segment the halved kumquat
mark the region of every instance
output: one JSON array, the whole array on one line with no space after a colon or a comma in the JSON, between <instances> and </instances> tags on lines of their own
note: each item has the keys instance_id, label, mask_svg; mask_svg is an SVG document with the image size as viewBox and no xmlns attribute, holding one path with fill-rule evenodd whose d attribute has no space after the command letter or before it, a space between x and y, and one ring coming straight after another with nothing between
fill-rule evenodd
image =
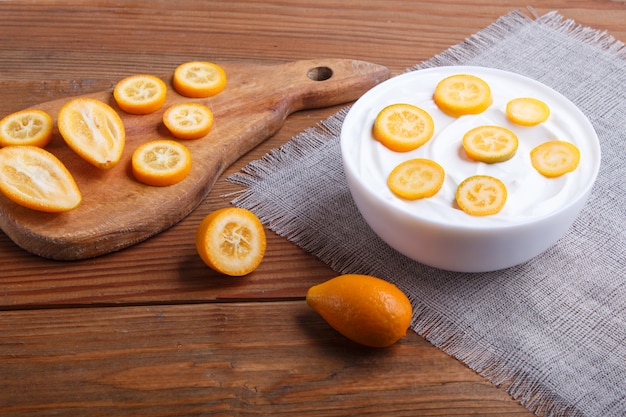
<instances>
[{"instance_id":1,"label":"halved kumquat","mask_svg":"<svg viewBox=\"0 0 626 417\"><path fill-rule=\"evenodd\" d=\"M167 186L172 185L181 181L187 176L190 171L192 159L191 154L187 147L173 140L155 140L140 145L133 153L131 162L133 174L137 180L145 184L155 186Z\"/></svg>"},{"instance_id":2,"label":"halved kumquat","mask_svg":"<svg viewBox=\"0 0 626 417\"><path fill-rule=\"evenodd\" d=\"M52 137L53 127L53 121L51 116L47 113L41 110L33 109L26 109L8 115L0 121L0 146L21 145L29 145L41 147L45 147L50 141Z\"/></svg>"},{"instance_id":3,"label":"halved kumquat","mask_svg":"<svg viewBox=\"0 0 626 417\"><path fill-rule=\"evenodd\" d=\"M36 210L46 212L61 212L73 209L81 203L82 196L74 179L63 163L51 153L37 146L23 145L19 146L8 146L0 149L0 190L7 198L20 205Z\"/></svg>"},{"instance_id":4,"label":"halved kumquat","mask_svg":"<svg viewBox=\"0 0 626 417\"><path fill-rule=\"evenodd\" d=\"M445 113L454 117L459 117L463 115L483 113L492 103L493 99L489 85L482 79L476 76L467 74L457 74L445 78L438 83L434 93L433 98L438 107Z\"/></svg>"},{"instance_id":5,"label":"halved kumquat","mask_svg":"<svg viewBox=\"0 0 626 417\"><path fill-rule=\"evenodd\" d=\"M163 122L173 136L179 139L198 139L208 134L213 125L214 118L213 114L209 108L199 103L190 102L177 104L170 107L163 113Z\"/></svg>"},{"instance_id":6,"label":"halved kumquat","mask_svg":"<svg viewBox=\"0 0 626 417\"><path fill-rule=\"evenodd\" d=\"M249 274L259 266L264 256L266 245L266 238L263 225L255 214L246 209L234 207L226 207L215 211L204 218L197 230L195 241L197 251L203 261L212 269L223 274L231 276L241 276Z\"/></svg>"},{"instance_id":7,"label":"halved kumquat","mask_svg":"<svg viewBox=\"0 0 626 417\"><path fill-rule=\"evenodd\" d=\"M475 175L464 180L458 187L456 193L456 201L459 207L465 212L471 215L478 216L485 216L498 213L504 207L507 197L507 191L506 187L502 181L494 177L485 175Z\"/></svg>"},{"instance_id":8,"label":"halved kumquat","mask_svg":"<svg viewBox=\"0 0 626 417\"><path fill-rule=\"evenodd\" d=\"M518 146L518 139L516 134L510 130L501 126L493 125L483 125L469 130L464 136L462 140L463 147L468 156L473 160L488 163L493 163L502 162L511 159L516 153Z\"/></svg>"},{"instance_id":9,"label":"halved kumquat","mask_svg":"<svg viewBox=\"0 0 626 417\"><path fill-rule=\"evenodd\" d=\"M164 105L166 98L167 87L164 81L153 75L140 74L127 77L119 81L116 85L113 93L117 104L125 112L133 114L148 114L160 109Z\"/></svg>"},{"instance_id":10,"label":"halved kumquat","mask_svg":"<svg viewBox=\"0 0 626 417\"><path fill-rule=\"evenodd\" d=\"M431 197L437 193L441 188L443 184L445 176L444 169L437 163L431 160L422 158L416 158L404 162L395 167L388 177L388 185L392 192L398 196L405 199L412 200Z\"/></svg>"},{"instance_id":11,"label":"halved kumquat","mask_svg":"<svg viewBox=\"0 0 626 417\"><path fill-rule=\"evenodd\" d=\"M401 152L407 152L418 148L432 138L434 131L434 121L428 112L416 106L410 104L400 103L387 106L377 114L372 131L374 138L392 151Z\"/></svg>"},{"instance_id":12,"label":"halved kumquat","mask_svg":"<svg viewBox=\"0 0 626 417\"><path fill-rule=\"evenodd\" d=\"M573 171L578 167L580 159L580 151L576 146L569 142L558 140L552 140L539 145L531 150L531 162L534 168L540 173L546 177L551 178L557 177Z\"/></svg>"},{"instance_id":13,"label":"halved kumquat","mask_svg":"<svg viewBox=\"0 0 626 417\"><path fill-rule=\"evenodd\" d=\"M124 124L115 110L107 104L99 100L91 98L76 98L69 101L60 109L57 122L60 133L68 146L89 163L101 169L110 169L119 162L124 148L126 136Z\"/></svg>"},{"instance_id":14,"label":"halved kumquat","mask_svg":"<svg viewBox=\"0 0 626 417\"><path fill-rule=\"evenodd\" d=\"M173 77L173 85L175 90L180 94L186 97L195 98L206 98L217 94L225 88L226 84L226 74L222 67L212 62L200 61L190 61L182 64L176 68Z\"/></svg>"}]
</instances>

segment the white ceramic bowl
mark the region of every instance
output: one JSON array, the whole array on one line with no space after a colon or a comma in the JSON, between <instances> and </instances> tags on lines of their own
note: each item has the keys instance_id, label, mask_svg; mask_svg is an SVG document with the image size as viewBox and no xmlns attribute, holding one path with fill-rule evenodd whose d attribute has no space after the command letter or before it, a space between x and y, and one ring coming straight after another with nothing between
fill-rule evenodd
<instances>
[{"instance_id":1,"label":"white ceramic bowl","mask_svg":"<svg viewBox=\"0 0 626 417\"><path fill-rule=\"evenodd\" d=\"M416 261L441 269L465 272L486 272L511 267L525 262L540 254L553 245L570 227L588 199L600 166L600 150L598 138L589 121L577 107L563 96L541 83L510 72L480 67L454 66L428 69L402 74L375 87L362 96L352 107L346 117L341 130L341 152L348 185L357 207L373 231L392 247ZM376 115L384 106L402 102L417 105L430 113L435 123L435 134L430 141L416 150L404 153L390 151L373 138L371 131ZM442 113L431 98L438 82L445 77L461 73L477 75L490 85L494 103L480 115L453 118ZM389 172L402 161L417 157L432 159L442 165L446 173L443 187L434 197L413 201L403 200L392 194L386 183ZM495 164L478 163L467 158L460 143L463 133L473 127L485 124L497 124L513 130L519 138L519 149L511 160ZM508 197L504 208L495 215L480 217L463 213L455 203L455 191L460 181L474 174L492 175L502 180L507 187ZM540 143L554 139L570 141L579 148L581 155L579 166L575 171L557 178L545 178L531 166L529 151ZM551 114L547 121L532 127L522 127L509 122L505 114L506 103L511 99L524 96L540 99L550 106Z\"/></svg>"}]
</instances>

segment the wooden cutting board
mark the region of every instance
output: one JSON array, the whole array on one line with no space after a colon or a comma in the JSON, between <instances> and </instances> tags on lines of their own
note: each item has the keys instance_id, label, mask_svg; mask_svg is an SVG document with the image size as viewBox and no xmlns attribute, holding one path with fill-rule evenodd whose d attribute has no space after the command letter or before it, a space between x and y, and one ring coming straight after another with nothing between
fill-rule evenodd
<instances>
[{"instance_id":1,"label":"wooden cutting board","mask_svg":"<svg viewBox=\"0 0 626 417\"><path fill-rule=\"evenodd\" d=\"M171 79L166 79L169 88L167 101L160 111L147 115L127 115L115 105L111 90L87 95L108 103L118 111L125 125L127 138L123 158L111 170L99 170L81 159L67 146L56 129L52 141L46 148L62 160L73 175L84 199L78 208L64 213L44 213L19 206L0 194L0 228L19 246L32 253L49 259L72 260L89 258L119 250L144 240L174 225L190 213L201 203L224 170L240 157L276 132L291 113L300 110L324 107L354 101L366 91L391 76L387 68L367 62L337 59L319 59L293 62L279 65L221 64L227 75L227 86L219 95L206 99L191 99L178 95L171 86ZM161 120L163 111L170 105L186 101L196 101L207 105L214 113L215 121L211 132L204 138L184 142L192 153L192 167L189 176L179 183L168 187L153 187L142 184L135 180L130 170L130 161L133 150L141 143L160 138L172 138ZM32 106L47 111L55 120L59 109L68 99L61 99Z\"/></svg>"}]
</instances>

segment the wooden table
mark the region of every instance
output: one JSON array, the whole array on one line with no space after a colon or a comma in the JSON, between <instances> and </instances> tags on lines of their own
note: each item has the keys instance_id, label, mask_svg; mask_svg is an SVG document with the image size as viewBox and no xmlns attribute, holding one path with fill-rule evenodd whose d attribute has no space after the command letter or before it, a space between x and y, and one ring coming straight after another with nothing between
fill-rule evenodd
<instances>
[{"instance_id":1,"label":"wooden table","mask_svg":"<svg viewBox=\"0 0 626 417\"><path fill-rule=\"evenodd\" d=\"M261 415L456 415L533 415L500 389L436 348L412 332L392 348L375 350L359 347L340 336L306 305L303 297L310 286L335 276L331 268L269 231L267 256L258 270L245 278L226 278L207 269L195 252L193 235L201 219L213 210L230 204L227 194L239 189L224 178L337 111L340 107L299 112L289 117L280 131L229 168L200 207L183 221L158 236L123 251L82 261L53 261L30 255L0 232L0 415L122 416ZM46 100L111 88L123 76L141 72L168 74L180 63L201 58L218 62L276 63L313 58L345 58L365 60L388 66L395 74L454 45L516 8L528 14L527 3L513 0L362 1L137 1L23 1L0 1L0 116ZM581 24L608 31L619 40L626 41L626 4L622 1L552 0L533 3L538 15L555 10Z\"/></svg>"}]
</instances>

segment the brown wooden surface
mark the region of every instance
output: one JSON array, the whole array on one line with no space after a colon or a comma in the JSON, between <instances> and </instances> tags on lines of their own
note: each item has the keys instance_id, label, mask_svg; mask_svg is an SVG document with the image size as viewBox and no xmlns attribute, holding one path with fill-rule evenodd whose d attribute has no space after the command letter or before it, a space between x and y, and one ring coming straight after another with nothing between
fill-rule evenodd
<instances>
[{"instance_id":1,"label":"brown wooden surface","mask_svg":"<svg viewBox=\"0 0 626 417\"><path fill-rule=\"evenodd\" d=\"M122 111L115 102L111 89L80 96L96 99L108 104L118 113L125 126L125 145L120 161L112 168L104 170L87 163L68 147L56 127L57 114L70 98L63 98L36 104L34 108L47 112L54 120L53 138L46 148L62 161L74 178L82 195L82 202L77 208L63 213L44 213L23 207L0 195L0 228L19 246L36 255L57 260L72 260L85 259L114 252L151 237L183 219L203 201L222 172L242 156L279 130L287 117L295 111L344 104L355 100L372 87L389 78L390 70L383 66L362 61L335 59L315 59L270 65L220 63L227 74L227 86L221 93L209 98L193 99L179 95L171 85L171 74L163 77L168 89L164 106L160 110L144 115L134 115ZM191 170L183 181L168 187L151 187L136 181L131 172L130 163L134 149L141 144L158 139L174 139L162 122L164 111L171 106L188 102L203 104L211 108L216 122L208 135L197 140L187 140L183 142L193 155ZM329 72L331 76L317 77L319 72Z\"/></svg>"},{"instance_id":2,"label":"brown wooden surface","mask_svg":"<svg viewBox=\"0 0 626 417\"><path fill-rule=\"evenodd\" d=\"M267 256L259 269L246 278L223 278L204 266L195 252L192 235L203 216L230 203L227 195L239 189L224 178L340 109L336 107L294 113L276 134L229 167L200 206L176 226L140 244L115 253L81 261L53 261L29 254L0 233L0 414L20 416L61 415L65 416L316 415L404 415L408 416L533 415L497 387L412 333L388 350L365 349L344 340L303 303L307 287L334 276L333 270L285 240L269 232ZM134 1L0 1L0 116L42 102L111 88L121 77L136 73L169 74L181 62L198 59L247 64L277 64L304 59L337 58L369 61L388 67L396 74L464 39L510 11L533 6L538 15L555 10L581 24L607 31L619 40L626 41L626 5L623 1L555 0L527 3L512 0L374 1Z\"/></svg>"}]
</instances>

